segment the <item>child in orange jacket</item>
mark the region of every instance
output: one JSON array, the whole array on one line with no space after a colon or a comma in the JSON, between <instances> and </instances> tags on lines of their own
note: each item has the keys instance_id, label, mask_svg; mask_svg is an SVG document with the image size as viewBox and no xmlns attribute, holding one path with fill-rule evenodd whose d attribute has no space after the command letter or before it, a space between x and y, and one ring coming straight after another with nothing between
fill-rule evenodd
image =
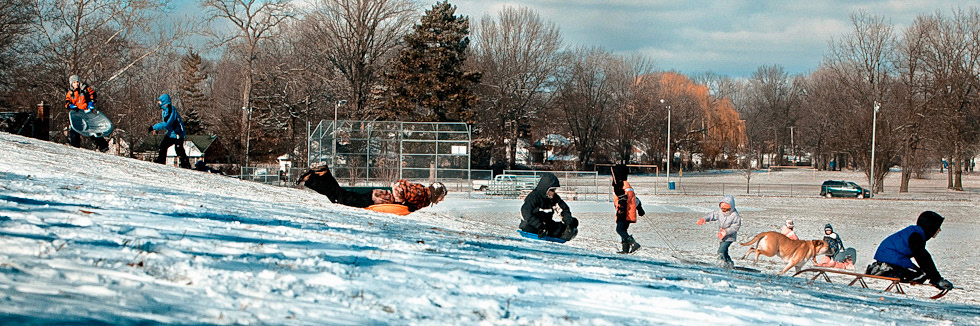
<instances>
[{"instance_id":1,"label":"child in orange jacket","mask_svg":"<svg viewBox=\"0 0 980 326\"><path fill-rule=\"evenodd\" d=\"M613 204L616 209L616 231L620 236L622 240L622 250L618 253L627 254L635 252L641 247L632 236L628 234L628 229L631 223L635 223L638 215L643 217L644 211L638 198L636 198L634 190L628 182L628 167L621 164L612 167L612 184L614 193L617 197Z\"/></svg>"}]
</instances>

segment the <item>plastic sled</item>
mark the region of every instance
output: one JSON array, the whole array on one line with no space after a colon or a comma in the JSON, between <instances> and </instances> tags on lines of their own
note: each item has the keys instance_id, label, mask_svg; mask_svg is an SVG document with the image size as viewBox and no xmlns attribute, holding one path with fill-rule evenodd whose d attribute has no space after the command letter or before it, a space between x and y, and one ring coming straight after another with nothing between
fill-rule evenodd
<instances>
[{"instance_id":1,"label":"plastic sled","mask_svg":"<svg viewBox=\"0 0 980 326\"><path fill-rule=\"evenodd\" d=\"M375 204L364 208L366 209L378 212L384 213L388 213L398 215L407 215L412 212L410 212L407 206L398 204Z\"/></svg>"},{"instance_id":2,"label":"plastic sled","mask_svg":"<svg viewBox=\"0 0 980 326\"><path fill-rule=\"evenodd\" d=\"M87 113L80 110L72 110L69 112L70 124L70 128L81 135L88 137L108 137L114 130L114 125L102 112L93 110Z\"/></svg>"},{"instance_id":3,"label":"plastic sled","mask_svg":"<svg viewBox=\"0 0 980 326\"><path fill-rule=\"evenodd\" d=\"M517 230L520 234L523 237L537 240L541 240L559 243L564 243L567 241L566 240L558 238L550 237L544 236L546 237L540 237L536 234L528 232L526 232L522 230Z\"/></svg>"}]
</instances>

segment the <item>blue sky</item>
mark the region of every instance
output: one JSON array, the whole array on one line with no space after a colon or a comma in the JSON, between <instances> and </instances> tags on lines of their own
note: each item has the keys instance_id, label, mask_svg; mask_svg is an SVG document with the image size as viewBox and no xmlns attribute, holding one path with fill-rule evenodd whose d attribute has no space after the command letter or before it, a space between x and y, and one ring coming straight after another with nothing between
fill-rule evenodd
<instances>
[{"instance_id":1,"label":"blue sky","mask_svg":"<svg viewBox=\"0 0 980 326\"><path fill-rule=\"evenodd\" d=\"M679 71L688 75L708 71L733 77L749 77L760 65L781 65L791 74L807 73L818 66L832 38L838 38L851 30L849 13L859 10L888 18L899 30L919 15L939 11L948 15L953 7L970 5L970 1L926 0L892 1L742 1L720 0L699 1L555 0L500 1L495 0L458 0L450 2L458 7L457 13L470 16L475 21L488 14L494 16L504 6L527 6L539 12L543 18L556 23L561 30L566 45L597 45L617 53L642 53L655 61L659 69Z\"/></svg>"}]
</instances>

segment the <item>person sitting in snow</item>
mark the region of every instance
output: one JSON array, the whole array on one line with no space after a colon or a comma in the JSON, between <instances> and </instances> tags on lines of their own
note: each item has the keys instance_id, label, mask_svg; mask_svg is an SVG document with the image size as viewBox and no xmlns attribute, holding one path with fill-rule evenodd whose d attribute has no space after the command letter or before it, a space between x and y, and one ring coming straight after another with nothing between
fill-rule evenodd
<instances>
[{"instance_id":1,"label":"person sitting in snow","mask_svg":"<svg viewBox=\"0 0 980 326\"><path fill-rule=\"evenodd\" d=\"M725 195L719 205L719 209L712 211L697 221L699 226L711 221L718 221L719 231L716 233L720 241L718 251L721 267L730 269L734 267L734 263L729 254L729 248L733 242L737 240L737 233L741 225L741 216L735 208L734 197L730 195Z\"/></svg>"},{"instance_id":2,"label":"person sitting in snow","mask_svg":"<svg viewBox=\"0 0 980 326\"><path fill-rule=\"evenodd\" d=\"M322 166L318 168L308 170L299 177L296 182L305 186L329 198L331 202L349 206L363 208L377 204L397 204L406 206L410 212L441 202L445 197L447 193L445 186L440 182L436 182L427 187L419 184L409 182L405 180L399 180L392 185L392 191L376 189L369 193L360 193L346 190L339 185L327 166Z\"/></svg>"},{"instance_id":3,"label":"person sitting in snow","mask_svg":"<svg viewBox=\"0 0 980 326\"><path fill-rule=\"evenodd\" d=\"M544 237L544 236L569 240L577 235L578 220L572 217L570 208L556 192L560 185L559 181L555 175L550 173L543 173L536 188L528 194L521 208L522 220L519 226L520 230ZM556 209L560 210L562 222L554 221L553 216Z\"/></svg>"},{"instance_id":4,"label":"person sitting in snow","mask_svg":"<svg viewBox=\"0 0 980 326\"><path fill-rule=\"evenodd\" d=\"M821 260L815 265L821 267L829 267L836 268L853 269L853 265L856 261L856 249L852 248L845 248L842 238L834 231L832 225L828 223L824 227L825 234L823 241L827 243L829 248L827 254L819 259Z\"/></svg>"},{"instance_id":5,"label":"person sitting in snow","mask_svg":"<svg viewBox=\"0 0 980 326\"><path fill-rule=\"evenodd\" d=\"M618 197L614 202L614 206L616 210L616 231L622 239L622 251L617 253L628 254L636 251L641 247L627 231L631 223L636 223L637 217L645 214L640 201L635 195L634 190L627 180L628 176L628 167L624 165L620 164L612 167L612 183L614 194Z\"/></svg>"},{"instance_id":6,"label":"person sitting in snow","mask_svg":"<svg viewBox=\"0 0 980 326\"><path fill-rule=\"evenodd\" d=\"M224 175L225 174L221 171L207 166L204 160L198 160L195 164L194 170L210 173L220 174Z\"/></svg>"},{"instance_id":7,"label":"person sitting in snow","mask_svg":"<svg viewBox=\"0 0 980 326\"><path fill-rule=\"evenodd\" d=\"M785 224L782 227L780 231L782 234L793 240L799 240L798 236L795 234L794 229L794 222L791 220L786 220Z\"/></svg>"},{"instance_id":8,"label":"person sitting in snow","mask_svg":"<svg viewBox=\"0 0 980 326\"><path fill-rule=\"evenodd\" d=\"M928 281L938 288L948 290L953 288L953 284L942 277L938 271L930 253L925 248L926 242L939 234L944 218L940 215L932 211L926 211L920 214L915 225L911 225L885 238L878 247L874 257L875 261L867 267L865 274L898 278L904 282L917 282L924 283ZM912 262L911 258L915 258L916 264Z\"/></svg>"}]
</instances>

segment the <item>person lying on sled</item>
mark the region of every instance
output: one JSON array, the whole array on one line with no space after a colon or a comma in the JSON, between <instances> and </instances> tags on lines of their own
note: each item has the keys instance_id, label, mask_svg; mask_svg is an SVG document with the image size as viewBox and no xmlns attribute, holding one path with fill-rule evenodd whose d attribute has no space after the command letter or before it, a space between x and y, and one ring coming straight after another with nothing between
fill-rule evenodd
<instances>
[{"instance_id":1,"label":"person lying on sled","mask_svg":"<svg viewBox=\"0 0 980 326\"><path fill-rule=\"evenodd\" d=\"M405 180L399 180L392 185L392 191L376 189L369 193L360 193L346 190L339 184L326 165L315 169L311 169L302 174L297 180L297 184L301 183L308 188L328 197L331 202L348 206L363 208L377 204L397 204L406 206L410 212L438 203L444 199L447 193L445 186L440 182L436 182L427 187L420 184L412 183Z\"/></svg>"},{"instance_id":2,"label":"person lying on sled","mask_svg":"<svg viewBox=\"0 0 980 326\"><path fill-rule=\"evenodd\" d=\"M557 177L550 173L543 173L536 188L528 194L521 208L522 220L519 226L520 230L534 234L566 240L570 240L577 235L578 220L571 216L571 210L556 192L560 185ZM557 207L561 211L562 221L554 221L553 216Z\"/></svg>"},{"instance_id":3,"label":"person lying on sled","mask_svg":"<svg viewBox=\"0 0 980 326\"><path fill-rule=\"evenodd\" d=\"M943 216L931 211L926 211L920 214L915 225L911 225L889 236L881 242L874 256L875 262L867 267L865 274L898 278L903 282L916 282L923 283L927 280L936 287L945 290L953 289L952 283L942 278L937 269L930 253L926 250L925 245L928 240L936 237L941 230L941 226L944 220ZM910 259L914 257L918 265Z\"/></svg>"}]
</instances>

